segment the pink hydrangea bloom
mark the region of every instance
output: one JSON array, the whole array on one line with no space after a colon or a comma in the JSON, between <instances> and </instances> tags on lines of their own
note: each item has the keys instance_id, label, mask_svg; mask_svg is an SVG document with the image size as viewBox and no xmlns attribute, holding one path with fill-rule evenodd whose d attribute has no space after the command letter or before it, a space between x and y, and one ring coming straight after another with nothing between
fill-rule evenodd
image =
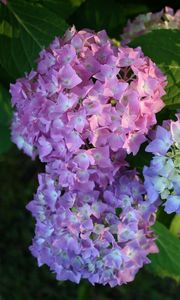
<instances>
[{"instance_id":1,"label":"pink hydrangea bloom","mask_svg":"<svg viewBox=\"0 0 180 300\"><path fill-rule=\"evenodd\" d=\"M154 13L150 12L146 14L141 14L135 18L132 22L129 19L126 26L123 31L123 33L121 36L122 40L122 44L125 45L135 38L153 30L154 29L179 29L180 27L180 10L177 10L175 14L173 10L173 9L169 7L165 7L165 8L160 11L161 12Z\"/></svg>"},{"instance_id":2,"label":"pink hydrangea bloom","mask_svg":"<svg viewBox=\"0 0 180 300\"><path fill-rule=\"evenodd\" d=\"M33 201L30 202L27 207L32 213L36 220L36 226L35 235L32 246L30 248L33 255L37 258L39 267L46 263L56 275L57 280L70 280L77 283L83 278L89 280L92 284L99 283L104 285L109 284L111 287L132 281L139 268L151 261L146 257L150 253L157 252L157 248L154 242L155 238L150 227L155 222L154 213L156 209L154 205L145 200L145 194L144 188L135 171L122 171L116 177L114 184L105 189L99 188L98 185L93 190L81 191L76 191L64 185L59 185L59 180L61 176L53 175L48 173L39 175L39 187Z\"/></svg>"},{"instance_id":3,"label":"pink hydrangea bloom","mask_svg":"<svg viewBox=\"0 0 180 300\"><path fill-rule=\"evenodd\" d=\"M93 156L98 154L96 149L101 149L101 156L105 153L104 162L95 158L95 164L101 167L105 163L107 168L113 167L112 156L123 149L128 153L136 154L150 127L156 123L155 115L164 105L161 98L165 93L164 89L166 78L152 61L142 53L140 48L133 49L114 46L104 30L97 33L87 30L77 32L74 27L65 33L64 38L55 38L48 48L41 51L36 71L32 71L23 78L18 79L16 83L11 85L12 102L15 108L12 130L12 138L19 148L32 157L38 155L43 163L59 159L63 161L73 157L83 150Z\"/></svg>"}]
</instances>

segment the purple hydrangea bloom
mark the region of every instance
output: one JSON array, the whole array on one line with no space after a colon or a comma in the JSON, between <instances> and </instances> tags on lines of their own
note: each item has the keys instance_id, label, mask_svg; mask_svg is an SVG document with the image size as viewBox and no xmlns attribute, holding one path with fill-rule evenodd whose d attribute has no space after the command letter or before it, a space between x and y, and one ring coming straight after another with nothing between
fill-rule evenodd
<instances>
[{"instance_id":1,"label":"purple hydrangea bloom","mask_svg":"<svg viewBox=\"0 0 180 300\"><path fill-rule=\"evenodd\" d=\"M46 263L55 274L58 280L70 280L77 283L83 278L89 280L92 284L99 283L104 285L109 284L111 287L132 281L138 270L145 264L150 262L147 256L150 253L156 252L157 248L154 242L155 238L150 228L150 226L154 223L156 207L145 199L145 191L143 185L135 171L130 171L122 170L116 176L114 183L105 189L95 186L93 190L79 191L59 184L59 176L46 173L39 175L39 187L33 201L30 202L27 207L32 213L36 220L36 226L35 235L32 246L30 248L33 255L37 258L39 267ZM122 210L119 213L117 209Z\"/></svg>"},{"instance_id":2,"label":"purple hydrangea bloom","mask_svg":"<svg viewBox=\"0 0 180 300\"><path fill-rule=\"evenodd\" d=\"M160 126L157 126L156 132L156 136L155 139L151 142L149 144L146 148L146 151L155 154L163 155L166 154L173 142L170 132L164 128Z\"/></svg>"},{"instance_id":3,"label":"purple hydrangea bloom","mask_svg":"<svg viewBox=\"0 0 180 300\"><path fill-rule=\"evenodd\" d=\"M170 195L169 197L168 195L167 201L165 203L165 208L164 210L169 214L173 212L177 212L175 213L180 214L180 195L176 196L177 195Z\"/></svg>"},{"instance_id":4,"label":"purple hydrangea bloom","mask_svg":"<svg viewBox=\"0 0 180 300\"><path fill-rule=\"evenodd\" d=\"M180 120L177 114L177 121L164 121L163 126L157 126L155 135L153 139L145 150L154 154L149 167L145 166L143 171L144 179L144 183L147 193L149 201L153 203L160 199L165 201L164 206L167 213L177 212L179 215L180 211L180 142L179 138L180 134Z\"/></svg>"}]
</instances>

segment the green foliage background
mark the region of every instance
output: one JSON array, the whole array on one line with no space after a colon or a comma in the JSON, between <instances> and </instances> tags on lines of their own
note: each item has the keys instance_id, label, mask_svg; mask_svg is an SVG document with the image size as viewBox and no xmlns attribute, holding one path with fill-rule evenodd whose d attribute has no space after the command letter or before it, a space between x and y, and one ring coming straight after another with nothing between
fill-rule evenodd
<instances>
[{"instance_id":1,"label":"green foliage background","mask_svg":"<svg viewBox=\"0 0 180 300\"><path fill-rule=\"evenodd\" d=\"M165 300L178 299L180 291L180 241L177 235L177 228L180 228L180 219L173 215L166 215L160 208L154 229L158 237L159 254L151 255L152 263L139 272L134 282L124 286L113 288L98 286L93 287L85 281L78 286L69 282L61 283L57 282L46 266L38 269L36 261L31 255L28 249L32 239L34 230L34 222L30 214L26 211L25 206L31 199L37 188L37 174L45 168L37 161L33 162L19 151L12 144L10 138L10 125L12 114L12 109L10 103L10 96L8 92L10 82L14 82L16 79L32 69L40 49L47 46L56 35L62 35L69 26L74 24L78 29L87 28L98 30L106 29L109 35L113 38L119 39L120 34L128 19L149 11L158 11L167 5L177 9L179 1L122 0L9 0L7 7L0 3L0 231L1 235L0 244L0 300L57 300L114 300L123 298L125 300ZM164 100L166 107L157 116L159 124L164 119L174 117L175 109L180 108L180 30L157 30L133 40L131 47L141 46L145 54L151 57L167 76L168 84ZM132 156L128 157L130 163L140 171L144 164L148 164L151 157L145 153L143 145L135 161Z\"/></svg>"}]
</instances>

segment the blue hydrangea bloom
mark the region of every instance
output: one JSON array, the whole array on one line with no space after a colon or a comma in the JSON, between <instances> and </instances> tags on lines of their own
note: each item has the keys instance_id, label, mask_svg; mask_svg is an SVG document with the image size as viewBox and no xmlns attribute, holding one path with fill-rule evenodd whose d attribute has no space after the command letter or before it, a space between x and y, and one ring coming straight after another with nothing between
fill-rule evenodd
<instances>
[{"instance_id":1,"label":"blue hydrangea bloom","mask_svg":"<svg viewBox=\"0 0 180 300\"><path fill-rule=\"evenodd\" d=\"M163 126L157 126L155 137L149 144L146 148L146 151L154 154L149 167L145 166L143 170L144 180L144 185L147 192L148 199L151 203L155 203L159 204L159 200L164 201L165 211L169 214L173 212L180 213L180 120L179 115L177 115L178 121L165 121Z\"/></svg>"}]
</instances>

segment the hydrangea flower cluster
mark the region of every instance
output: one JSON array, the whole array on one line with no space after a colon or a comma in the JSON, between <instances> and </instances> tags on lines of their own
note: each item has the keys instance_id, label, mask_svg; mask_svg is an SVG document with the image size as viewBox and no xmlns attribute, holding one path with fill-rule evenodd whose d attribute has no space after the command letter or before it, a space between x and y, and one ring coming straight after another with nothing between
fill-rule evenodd
<instances>
[{"instance_id":1,"label":"hydrangea flower cluster","mask_svg":"<svg viewBox=\"0 0 180 300\"><path fill-rule=\"evenodd\" d=\"M155 154L151 162L149 167L145 166L143 172L145 180L145 187L147 191L149 201L154 204L158 199L165 200L165 211L168 213L177 212L175 213L180 214L180 114L177 114L177 121L164 121L163 126L157 126L155 137L149 145L147 146L146 151Z\"/></svg>"},{"instance_id":2,"label":"hydrangea flower cluster","mask_svg":"<svg viewBox=\"0 0 180 300\"><path fill-rule=\"evenodd\" d=\"M156 207L147 201L144 201L145 195L144 186L140 181L135 171L121 171L112 185L105 190L98 187L92 191L82 192L81 191L73 192L65 185L59 184L62 175L54 176L48 173L39 175L39 187L33 201L29 203L27 207L36 219L36 225L35 236L31 250L33 255L37 257L39 266L46 263L55 274L58 280L70 280L77 283L83 278L87 279L92 283L110 284L111 287L132 281L138 270L145 264L150 262L146 255L157 252L157 248L154 242L155 238L149 226L153 224L155 219L154 214Z\"/></svg>"},{"instance_id":3,"label":"hydrangea flower cluster","mask_svg":"<svg viewBox=\"0 0 180 300\"><path fill-rule=\"evenodd\" d=\"M127 25L123 30L123 34L121 36L123 45L127 45L129 43L135 38L142 35L155 29L179 29L180 27L180 10L177 10L175 14L173 9L169 7L166 7L159 12L154 13L150 12L146 14L141 14L135 18L132 22L129 19Z\"/></svg>"},{"instance_id":4,"label":"hydrangea flower cluster","mask_svg":"<svg viewBox=\"0 0 180 300\"><path fill-rule=\"evenodd\" d=\"M85 30L77 32L74 27L67 31L64 37L55 39L48 49L41 51L38 63L37 70L31 72L24 78L18 79L16 83L11 85L12 102L16 110L12 126L12 132L13 140L19 148L32 157L38 154L42 162L47 162L55 159L68 160L74 155L82 153L93 156L96 165L101 164L112 165L113 157L122 149L130 153L136 154L150 127L156 123L155 115L164 105L161 98L165 93L166 78L151 60L144 56L140 48L133 49L129 48L115 47L104 31L96 33Z\"/></svg>"},{"instance_id":5,"label":"hydrangea flower cluster","mask_svg":"<svg viewBox=\"0 0 180 300\"><path fill-rule=\"evenodd\" d=\"M165 92L166 78L151 60L144 56L140 48L133 49L114 46L104 30L97 33L87 30L78 31L73 27L65 33L64 38L56 38L48 48L41 51L36 72L32 71L23 78L18 79L16 83L11 85L12 102L15 107L15 111L12 126L12 138L19 148L34 159L37 155L46 165L46 173L39 175L39 187L34 199L28 206L36 219L36 228L35 237L31 248L32 252L38 259L39 266L45 263L57 274L57 279L62 280L68 279L77 282L82 278L86 278L92 283L109 284L113 286L133 280L136 273L144 264L149 262L147 255L152 252L157 251L154 241L154 236L149 228L154 222L155 205L147 200L144 188L135 171L127 171L126 154L131 152L135 155L144 141L149 130L156 122L155 115L164 105L161 99Z\"/></svg>"}]
</instances>

